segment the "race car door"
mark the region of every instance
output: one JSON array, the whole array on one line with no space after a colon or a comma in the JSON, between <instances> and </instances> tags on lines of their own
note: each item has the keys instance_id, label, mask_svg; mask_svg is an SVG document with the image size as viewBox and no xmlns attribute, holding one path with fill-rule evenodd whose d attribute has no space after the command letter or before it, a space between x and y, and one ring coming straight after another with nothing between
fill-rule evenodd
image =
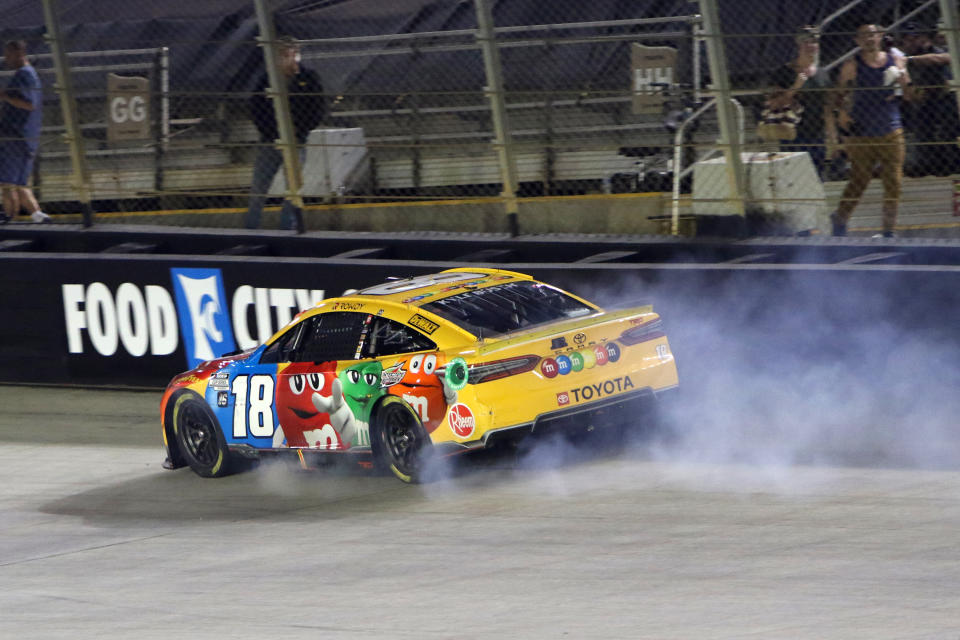
<instances>
[{"instance_id":1,"label":"race car door","mask_svg":"<svg viewBox=\"0 0 960 640\"><path fill-rule=\"evenodd\" d=\"M360 356L360 346L370 327L371 314L352 312L330 312L311 316L289 330L290 338L280 345L288 335L283 336L270 348L277 347L273 355L278 361L275 407L279 424L273 440L273 447L300 447L335 450L369 446L369 436L362 410L370 390L380 390L379 372L356 361ZM271 357L269 349L263 357Z\"/></svg>"}]
</instances>

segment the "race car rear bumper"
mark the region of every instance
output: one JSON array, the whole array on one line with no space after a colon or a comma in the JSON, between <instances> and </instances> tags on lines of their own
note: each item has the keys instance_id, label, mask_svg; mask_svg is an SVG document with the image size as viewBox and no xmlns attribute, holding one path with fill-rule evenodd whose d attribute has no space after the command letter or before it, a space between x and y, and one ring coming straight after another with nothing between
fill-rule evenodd
<instances>
[{"instance_id":1,"label":"race car rear bumper","mask_svg":"<svg viewBox=\"0 0 960 640\"><path fill-rule=\"evenodd\" d=\"M677 386L655 390L648 387L589 403L540 414L533 421L489 431L478 441L464 444L444 443L439 447L463 450L491 447L504 441L515 441L532 434L543 435L556 432L588 431L596 428L637 423L641 425L645 423L645 418L655 414L651 407L665 396L674 393Z\"/></svg>"}]
</instances>

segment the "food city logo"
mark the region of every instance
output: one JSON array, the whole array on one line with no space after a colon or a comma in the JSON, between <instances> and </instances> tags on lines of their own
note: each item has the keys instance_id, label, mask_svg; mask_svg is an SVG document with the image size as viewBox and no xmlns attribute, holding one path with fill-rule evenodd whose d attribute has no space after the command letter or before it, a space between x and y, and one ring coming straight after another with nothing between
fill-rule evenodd
<instances>
[{"instance_id":1,"label":"food city logo","mask_svg":"<svg viewBox=\"0 0 960 640\"><path fill-rule=\"evenodd\" d=\"M165 286L124 282L114 290L103 282L62 284L62 295L68 351L72 354L83 354L91 351L102 356L112 356L124 352L134 357L169 355L177 349L182 338L189 367L238 349L243 350L255 347L291 321L296 313L312 306L324 298L325 290L253 287L248 285L236 286L228 300L220 269L170 268L173 296Z\"/></svg>"},{"instance_id":2,"label":"food city logo","mask_svg":"<svg viewBox=\"0 0 960 640\"><path fill-rule=\"evenodd\" d=\"M559 375L566 375L572 372L579 372L583 370L605 365L609 362L617 362L621 356L621 349L615 342L608 342L602 344L585 347L570 353L542 359L540 366L540 371L545 378L554 378Z\"/></svg>"}]
</instances>

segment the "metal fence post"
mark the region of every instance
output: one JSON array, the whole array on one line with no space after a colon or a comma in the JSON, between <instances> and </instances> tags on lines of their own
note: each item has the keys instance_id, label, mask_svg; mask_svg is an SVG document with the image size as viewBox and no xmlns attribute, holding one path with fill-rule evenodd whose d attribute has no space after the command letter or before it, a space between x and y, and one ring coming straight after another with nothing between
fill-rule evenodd
<instances>
[{"instance_id":1,"label":"metal fence post","mask_svg":"<svg viewBox=\"0 0 960 640\"><path fill-rule=\"evenodd\" d=\"M492 13L488 0L475 0L478 25L476 39L480 45L483 55L487 84L484 89L490 100L495 136L494 144L497 150L503 189L501 196L504 200L510 234L515 237L519 234L518 209L516 192L517 188L517 175L516 162L512 148L512 141L506 111L500 56L496 43Z\"/></svg>"},{"instance_id":2,"label":"metal fence post","mask_svg":"<svg viewBox=\"0 0 960 640\"><path fill-rule=\"evenodd\" d=\"M161 109L153 109L154 115L154 164L154 190L159 195L164 189L164 156L167 149L169 138L169 118L168 91L169 87L168 68L168 47L158 48L154 58L152 78L153 89L156 95L160 97Z\"/></svg>"},{"instance_id":3,"label":"metal fence post","mask_svg":"<svg viewBox=\"0 0 960 640\"><path fill-rule=\"evenodd\" d=\"M276 45L277 39L273 16L267 6L267 0L254 0L260 32L258 41L263 49L267 73L270 85L268 91L273 101L279 137L277 143L283 155L287 189L286 199L294 205L296 224L298 233L303 233L305 229L303 216L302 179L301 165L292 121L286 80L280 72Z\"/></svg>"},{"instance_id":4,"label":"metal fence post","mask_svg":"<svg viewBox=\"0 0 960 640\"><path fill-rule=\"evenodd\" d=\"M423 168L422 135L422 116L420 111L419 94L415 93L411 96L410 110L411 108L411 124L413 163L413 186L416 191L420 192L422 186Z\"/></svg>"},{"instance_id":5,"label":"metal fence post","mask_svg":"<svg viewBox=\"0 0 960 640\"><path fill-rule=\"evenodd\" d=\"M729 202L735 213L745 215L745 184L741 153L741 144L735 112L731 102L732 95L730 86L725 47L721 30L717 0L700 0L700 5L704 28L701 35L705 38L708 60L710 66L711 92L715 98L721 137L720 143L724 150L729 188Z\"/></svg>"},{"instance_id":6,"label":"metal fence post","mask_svg":"<svg viewBox=\"0 0 960 640\"><path fill-rule=\"evenodd\" d=\"M960 10L957 6L956 0L940 0L941 19L943 23L943 31L947 41L948 49L951 53L950 62L950 67L953 79L950 87L953 92L960 110ZM960 145L960 137L956 141Z\"/></svg>"},{"instance_id":7,"label":"metal fence post","mask_svg":"<svg viewBox=\"0 0 960 640\"><path fill-rule=\"evenodd\" d=\"M162 150L165 154L168 150L171 132L170 121L170 56L169 47L161 47L160 54L160 69L161 113L161 119L162 137L161 142Z\"/></svg>"},{"instance_id":8,"label":"metal fence post","mask_svg":"<svg viewBox=\"0 0 960 640\"><path fill-rule=\"evenodd\" d=\"M46 40L50 48L55 69L56 79L55 91L58 95L62 111L65 129L64 139L69 143L73 173L71 184L82 206L83 226L88 227L92 226L92 212L91 197L80 128L78 121L71 74L68 66L67 57L62 45L57 0L43 0L43 5L46 28Z\"/></svg>"}]
</instances>

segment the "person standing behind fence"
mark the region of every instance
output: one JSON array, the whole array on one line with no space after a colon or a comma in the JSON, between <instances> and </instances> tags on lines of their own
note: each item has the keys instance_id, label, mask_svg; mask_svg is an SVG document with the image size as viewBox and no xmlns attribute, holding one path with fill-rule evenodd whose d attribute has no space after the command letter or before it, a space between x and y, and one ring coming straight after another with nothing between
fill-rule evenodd
<instances>
[{"instance_id":1,"label":"person standing behind fence","mask_svg":"<svg viewBox=\"0 0 960 640\"><path fill-rule=\"evenodd\" d=\"M894 93L898 84L903 88L910 82L903 56L882 49L883 32L874 24L864 24L857 29L855 40L861 49L857 56L843 64L837 82L840 90L835 93L832 107L838 108L841 122L851 135L845 138L844 146L851 165L850 178L837 209L831 216L833 236L845 236L850 217L872 177L875 166L879 165L884 190L883 209L883 237L893 237L901 192L905 148L899 103ZM839 155L837 120L831 107L825 114L827 144L832 156ZM847 110L848 98L852 91L852 106Z\"/></svg>"},{"instance_id":2,"label":"person standing behind fence","mask_svg":"<svg viewBox=\"0 0 960 640\"><path fill-rule=\"evenodd\" d=\"M957 152L956 140L960 133L960 122L956 100L948 88L950 76L949 67L949 56L945 50L935 45L936 30L912 22L906 24L903 42L908 68L913 84L912 90L906 94L907 102L904 116L908 117L907 128L915 134L918 143L915 148L914 161L907 168L908 175L949 175L960 166L960 156Z\"/></svg>"},{"instance_id":3,"label":"person standing behind fence","mask_svg":"<svg viewBox=\"0 0 960 640\"><path fill-rule=\"evenodd\" d=\"M768 108L775 111L797 105L794 109L801 120L795 126L796 134L793 140L780 140L780 148L784 151L808 152L818 174L822 179L825 162L824 133L824 104L829 83L828 74L819 67L819 30L811 25L800 28L796 36L796 58L780 67L771 75L770 83L774 88L767 102Z\"/></svg>"},{"instance_id":4,"label":"person standing behind fence","mask_svg":"<svg viewBox=\"0 0 960 640\"><path fill-rule=\"evenodd\" d=\"M26 42L20 40L11 40L4 45L4 60L6 67L16 70L6 89L0 92L0 177L4 212L3 223L25 210L34 222L49 222L51 216L41 211L29 185L39 141L42 119L42 91L38 74L27 58Z\"/></svg>"},{"instance_id":5,"label":"person standing behind fence","mask_svg":"<svg viewBox=\"0 0 960 640\"><path fill-rule=\"evenodd\" d=\"M275 146L279 136L273 101L265 94L270 86L268 74L264 73L257 86L249 104L252 119L260 134L260 146L254 164L250 199L244 225L251 229L259 228L266 195L275 175L284 163L281 150ZM278 65L282 74L287 80L291 116L297 143L303 145L312 129L322 121L325 114L325 104L322 87L318 73L300 65L300 46L294 38L284 35L277 42ZM295 229L294 205L287 199L282 208L280 225L282 229ZM304 156L301 148L301 162Z\"/></svg>"}]
</instances>

